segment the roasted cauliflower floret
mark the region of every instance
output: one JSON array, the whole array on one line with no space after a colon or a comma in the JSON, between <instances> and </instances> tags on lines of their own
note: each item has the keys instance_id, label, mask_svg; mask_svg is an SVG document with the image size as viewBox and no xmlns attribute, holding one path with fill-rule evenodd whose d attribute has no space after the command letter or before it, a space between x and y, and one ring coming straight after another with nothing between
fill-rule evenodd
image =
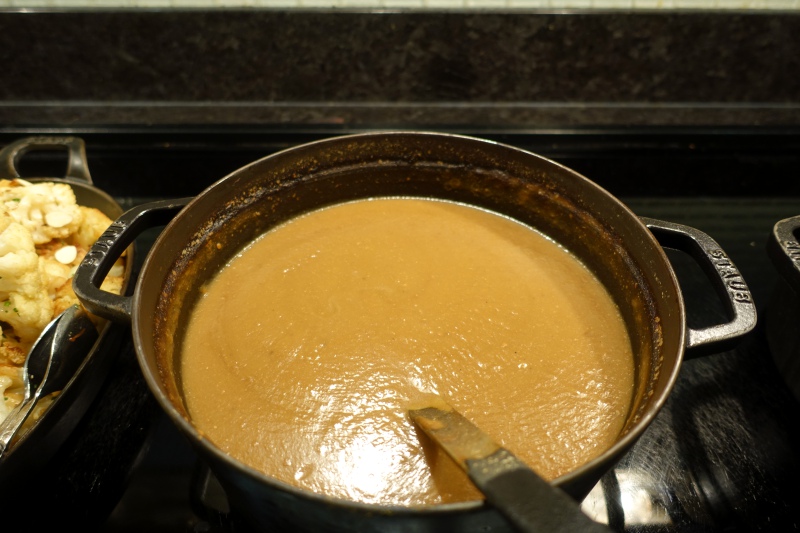
<instances>
[{"instance_id":1,"label":"roasted cauliflower floret","mask_svg":"<svg viewBox=\"0 0 800 533\"><path fill-rule=\"evenodd\" d=\"M22 398L22 383L21 368L15 366L0 364L0 394L2 394L2 402L0 402L0 421L2 421L15 406L19 404Z\"/></svg>"},{"instance_id":2,"label":"roasted cauliflower floret","mask_svg":"<svg viewBox=\"0 0 800 533\"><path fill-rule=\"evenodd\" d=\"M29 231L14 219L3 209L0 213L0 320L10 326L20 341L27 342L34 341L46 324L52 319L53 303L50 297L34 242Z\"/></svg>"},{"instance_id":3,"label":"roasted cauliflower floret","mask_svg":"<svg viewBox=\"0 0 800 533\"><path fill-rule=\"evenodd\" d=\"M82 216L82 222L80 226L72 237L72 241L78 246L83 247L88 250L96 242L111 223L108 217L101 211L97 209L84 206L79 206Z\"/></svg>"},{"instance_id":4,"label":"roasted cauliflower floret","mask_svg":"<svg viewBox=\"0 0 800 533\"><path fill-rule=\"evenodd\" d=\"M53 241L46 245L38 246L37 250L42 267L45 273L45 280L47 284L50 296L54 302L53 316L56 316L79 301L73 289L71 281L78 266L88 252L90 246L84 246L76 234L67 241ZM124 254L112 267L108 275L101 284L101 290L118 294L121 292L124 272ZM111 221L103 215L106 221L102 231Z\"/></svg>"},{"instance_id":5,"label":"roasted cauliflower floret","mask_svg":"<svg viewBox=\"0 0 800 533\"><path fill-rule=\"evenodd\" d=\"M12 180L0 180L0 202L14 219L29 230L35 244L42 244L54 239L65 238L79 230L84 215L77 204L74 192L68 184L47 182L32 183L19 179Z\"/></svg>"},{"instance_id":6,"label":"roasted cauliflower floret","mask_svg":"<svg viewBox=\"0 0 800 533\"><path fill-rule=\"evenodd\" d=\"M4 365L20 367L24 364L29 348L30 343L24 343L16 339L9 325L4 325L2 329L2 338L0 341L0 371Z\"/></svg>"},{"instance_id":7,"label":"roasted cauliflower floret","mask_svg":"<svg viewBox=\"0 0 800 533\"><path fill-rule=\"evenodd\" d=\"M6 418L13 407L12 403L8 397L6 392L12 385L12 379L7 376L0 375L0 393L5 401L0 402L0 420L4 420Z\"/></svg>"}]
</instances>

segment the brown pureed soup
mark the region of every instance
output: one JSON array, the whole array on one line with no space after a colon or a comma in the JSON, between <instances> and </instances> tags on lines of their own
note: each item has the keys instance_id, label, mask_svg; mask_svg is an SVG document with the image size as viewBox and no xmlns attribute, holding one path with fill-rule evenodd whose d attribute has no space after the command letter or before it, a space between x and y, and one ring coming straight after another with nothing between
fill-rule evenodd
<instances>
[{"instance_id":1,"label":"brown pureed soup","mask_svg":"<svg viewBox=\"0 0 800 533\"><path fill-rule=\"evenodd\" d=\"M348 202L306 214L267 232L230 261L206 287L191 315L181 353L182 390L193 424L223 451L249 465L287 483L341 499L380 504L418 506L482 498L463 473L410 423L405 410L437 394L549 480L560 476L607 450L620 434L632 400L634 375L631 345L621 315L605 288L574 256L542 234L506 217L470 206L430 199L385 198Z\"/></svg>"}]
</instances>

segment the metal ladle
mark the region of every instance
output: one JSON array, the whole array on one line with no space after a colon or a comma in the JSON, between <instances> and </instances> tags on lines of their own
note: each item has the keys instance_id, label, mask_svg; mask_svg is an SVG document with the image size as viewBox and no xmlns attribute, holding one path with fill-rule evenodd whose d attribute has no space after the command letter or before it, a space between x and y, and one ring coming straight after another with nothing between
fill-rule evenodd
<instances>
[{"instance_id":1,"label":"metal ladle","mask_svg":"<svg viewBox=\"0 0 800 533\"><path fill-rule=\"evenodd\" d=\"M578 503L562 490L552 485L506 449L502 447L473 423L437 397L430 405L407 410L411 420L459 465L491 504L518 530L523 532L596 533L610 533L611 529L593 520L583 513Z\"/></svg>"},{"instance_id":2,"label":"metal ladle","mask_svg":"<svg viewBox=\"0 0 800 533\"><path fill-rule=\"evenodd\" d=\"M0 425L0 458L4 454L12 441L17 435L38 401L52 393L63 389L75 373L97 340L98 334L96 327L84 309L77 304L67 309L47 325L35 342L26 359L23 369L24 392L22 401L14 408Z\"/></svg>"}]
</instances>

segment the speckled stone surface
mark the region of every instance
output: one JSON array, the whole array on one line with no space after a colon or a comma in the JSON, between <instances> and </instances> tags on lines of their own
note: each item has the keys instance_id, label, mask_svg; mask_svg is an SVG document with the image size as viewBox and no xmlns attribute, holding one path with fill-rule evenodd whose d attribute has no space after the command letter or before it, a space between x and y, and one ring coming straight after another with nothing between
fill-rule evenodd
<instances>
[{"instance_id":1,"label":"speckled stone surface","mask_svg":"<svg viewBox=\"0 0 800 533\"><path fill-rule=\"evenodd\" d=\"M643 125L690 126L800 126L800 15L796 12L596 12L568 13L463 11L437 12L271 11L267 10L157 11L64 11L0 12L0 126L175 125L289 126L335 128L415 126L505 128L592 127Z\"/></svg>"}]
</instances>

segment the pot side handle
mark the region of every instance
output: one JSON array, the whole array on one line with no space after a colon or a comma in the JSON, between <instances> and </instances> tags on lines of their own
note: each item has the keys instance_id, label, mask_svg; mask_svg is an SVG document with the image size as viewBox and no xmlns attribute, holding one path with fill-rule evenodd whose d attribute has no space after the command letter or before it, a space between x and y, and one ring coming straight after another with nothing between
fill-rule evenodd
<instances>
[{"instance_id":1,"label":"pot side handle","mask_svg":"<svg viewBox=\"0 0 800 533\"><path fill-rule=\"evenodd\" d=\"M699 329L687 327L686 357L689 358L727 350L733 347L741 337L753 330L756 324L756 310L751 293L744 279L733 262L715 241L708 235L694 228L674 223L640 217L644 223L663 247L672 248L688 253L705 272L722 301L726 306L732 319L728 322Z\"/></svg>"},{"instance_id":2,"label":"pot side handle","mask_svg":"<svg viewBox=\"0 0 800 533\"><path fill-rule=\"evenodd\" d=\"M111 293L100 289L102 282L116 261L128 247L145 229L166 225L192 198L180 198L146 203L128 210L112 223L94 244L76 270L73 280L73 290L80 301L91 313L115 322L130 324L132 313L132 297Z\"/></svg>"},{"instance_id":3,"label":"pot side handle","mask_svg":"<svg viewBox=\"0 0 800 533\"><path fill-rule=\"evenodd\" d=\"M93 184L88 167L84 140L76 137L34 136L20 139L5 146L0 152L0 178L7 179L22 178L17 168L17 164L21 157L29 151L40 150L67 149L67 166L64 177L82 181L88 184Z\"/></svg>"}]
</instances>

